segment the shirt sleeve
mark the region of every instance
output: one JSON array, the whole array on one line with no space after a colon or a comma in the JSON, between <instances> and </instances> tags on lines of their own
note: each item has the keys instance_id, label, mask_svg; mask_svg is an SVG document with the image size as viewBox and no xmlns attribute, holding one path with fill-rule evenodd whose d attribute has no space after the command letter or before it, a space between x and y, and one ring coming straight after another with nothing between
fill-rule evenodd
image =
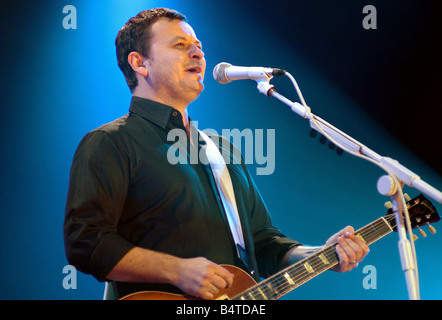
<instances>
[{"instance_id":1,"label":"shirt sleeve","mask_svg":"<svg viewBox=\"0 0 442 320\"><path fill-rule=\"evenodd\" d=\"M107 275L112 269L134 245L117 235L117 226L122 213L129 184L128 163L127 158L118 146L112 139L108 132L95 130L85 136L81 142L74 156L70 174L70 181L67 199L64 224L64 236L66 256L69 262L82 272L93 275L98 281L105 281Z\"/></svg>"}]
</instances>

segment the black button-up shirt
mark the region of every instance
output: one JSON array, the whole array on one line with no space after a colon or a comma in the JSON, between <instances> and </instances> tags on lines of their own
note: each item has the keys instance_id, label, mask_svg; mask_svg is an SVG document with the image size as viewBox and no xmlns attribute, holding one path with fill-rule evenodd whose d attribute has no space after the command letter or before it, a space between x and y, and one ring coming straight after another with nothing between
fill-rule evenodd
<instances>
[{"instance_id":1,"label":"black button-up shirt","mask_svg":"<svg viewBox=\"0 0 442 320\"><path fill-rule=\"evenodd\" d=\"M185 258L203 256L216 263L242 266L239 260L225 214L209 164L198 157L205 154L200 150L206 146L203 139L194 139L195 144L190 143L190 139L179 139L174 135L167 136L174 129L185 130L180 112L166 105L133 96L128 114L89 133L82 140L74 156L71 172L64 227L66 253L69 262L85 273L91 274L101 281L106 280L106 276L124 255L135 246L141 247ZM220 152L230 155L228 165L244 235L250 268L255 270L254 277L267 276L276 271L282 257L288 249L299 243L285 237L272 224L265 205L239 153L224 139L220 139ZM198 137L196 128L192 127L191 132Z\"/></svg>"}]
</instances>

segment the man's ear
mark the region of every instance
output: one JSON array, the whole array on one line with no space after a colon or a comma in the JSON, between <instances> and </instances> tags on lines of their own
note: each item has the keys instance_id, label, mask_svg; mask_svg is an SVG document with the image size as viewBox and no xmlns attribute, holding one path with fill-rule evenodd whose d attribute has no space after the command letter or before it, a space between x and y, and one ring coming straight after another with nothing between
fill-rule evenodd
<instances>
[{"instance_id":1,"label":"man's ear","mask_svg":"<svg viewBox=\"0 0 442 320\"><path fill-rule=\"evenodd\" d=\"M147 77L148 73L146 66L143 64L144 56L139 53L134 51L128 54L128 62L134 71L143 77Z\"/></svg>"}]
</instances>

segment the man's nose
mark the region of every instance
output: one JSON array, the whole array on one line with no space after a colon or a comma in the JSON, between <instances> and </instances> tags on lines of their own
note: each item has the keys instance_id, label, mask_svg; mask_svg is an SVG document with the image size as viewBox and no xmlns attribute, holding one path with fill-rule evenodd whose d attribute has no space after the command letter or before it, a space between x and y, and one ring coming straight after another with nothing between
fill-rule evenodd
<instances>
[{"instance_id":1,"label":"man's nose","mask_svg":"<svg viewBox=\"0 0 442 320\"><path fill-rule=\"evenodd\" d=\"M200 60L204 58L204 52L200 48L195 45L192 45L191 49L189 53L189 54L192 59L196 59Z\"/></svg>"}]
</instances>

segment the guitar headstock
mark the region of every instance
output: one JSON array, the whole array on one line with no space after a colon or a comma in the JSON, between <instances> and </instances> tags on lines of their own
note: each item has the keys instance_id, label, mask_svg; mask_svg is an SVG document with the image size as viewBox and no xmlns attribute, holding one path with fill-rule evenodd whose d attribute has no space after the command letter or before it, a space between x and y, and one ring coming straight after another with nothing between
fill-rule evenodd
<instances>
[{"instance_id":1,"label":"guitar headstock","mask_svg":"<svg viewBox=\"0 0 442 320\"><path fill-rule=\"evenodd\" d=\"M405 196L410 219L410 221L412 228L418 228L421 235L424 237L426 236L425 232L419 227L427 225L429 229L432 234L437 233L433 226L430 225L430 223L434 223L439 221L440 217L435 207L426 197L421 194L411 200L406 193ZM388 209L388 213L389 215L393 214L391 203L387 202L385 205ZM392 220L390 223L394 231L396 231L396 221Z\"/></svg>"}]
</instances>

